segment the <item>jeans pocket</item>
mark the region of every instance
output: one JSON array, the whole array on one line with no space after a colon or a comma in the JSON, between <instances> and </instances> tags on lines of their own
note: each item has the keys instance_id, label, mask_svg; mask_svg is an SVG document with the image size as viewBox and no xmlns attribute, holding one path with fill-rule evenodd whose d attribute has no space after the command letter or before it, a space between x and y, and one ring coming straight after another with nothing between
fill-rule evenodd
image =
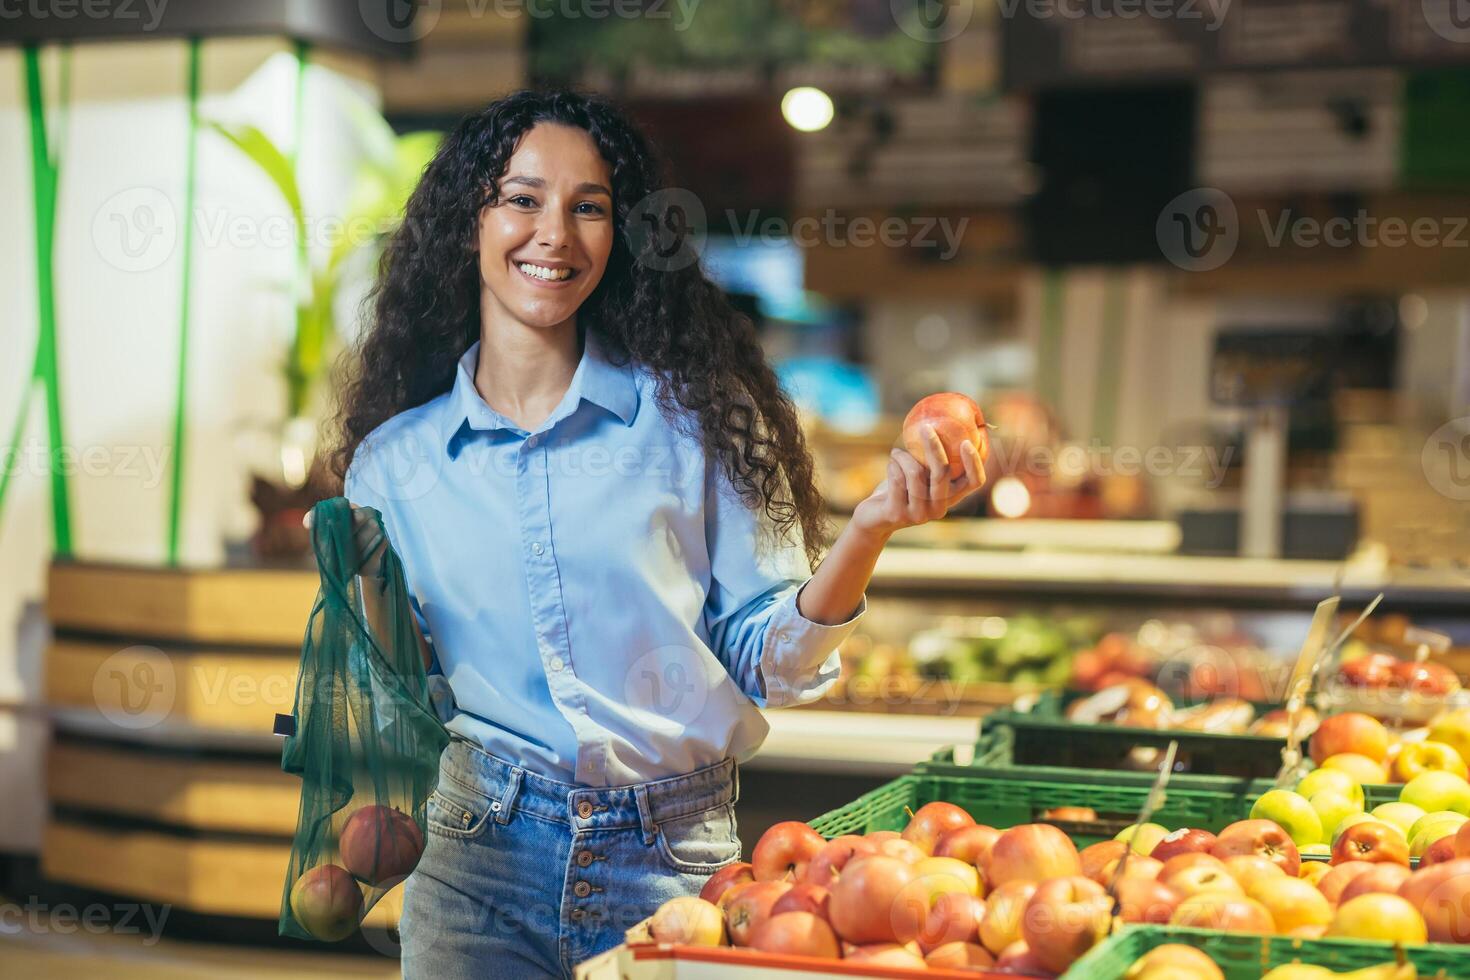
<instances>
[{"instance_id":1,"label":"jeans pocket","mask_svg":"<svg viewBox=\"0 0 1470 980\"><path fill-rule=\"evenodd\" d=\"M426 806L426 823L430 832L447 837L462 839L478 838L484 832L492 814L492 802L489 797L464 785L441 772L438 784L429 797Z\"/></svg>"},{"instance_id":2,"label":"jeans pocket","mask_svg":"<svg viewBox=\"0 0 1470 980\"><path fill-rule=\"evenodd\" d=\"M704 811L672 819L659 824L654 846L662 861L676 872L687 874L710 874L740 858L741 844L738 838L733 803L725 803Z\"/></svg>"}]
</instances>

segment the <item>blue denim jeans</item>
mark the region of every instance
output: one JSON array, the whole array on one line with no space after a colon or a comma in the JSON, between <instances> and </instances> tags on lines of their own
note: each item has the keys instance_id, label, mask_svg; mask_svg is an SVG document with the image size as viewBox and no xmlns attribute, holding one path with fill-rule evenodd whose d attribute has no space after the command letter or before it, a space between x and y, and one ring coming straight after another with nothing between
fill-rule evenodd
<instances>
[{"instance_id":1,"label":"blue denim jeans","mask_svg":"<svg viewBox=\"0 0 1470 980\"><path fill-rule=\"evenodd\" d=\"M403 976L408 980L474 980L570 978L575 965L622 942L624 932L672 896L696 894L710 874L741 856L734 812L739 780L733 760L680 776L612 788L589 788L549 779L491 755L463 738L454 737L441 757L439 784L427 803L428 839L419 865L406 882L400 926Z\"/></svg>"}]
</instances>

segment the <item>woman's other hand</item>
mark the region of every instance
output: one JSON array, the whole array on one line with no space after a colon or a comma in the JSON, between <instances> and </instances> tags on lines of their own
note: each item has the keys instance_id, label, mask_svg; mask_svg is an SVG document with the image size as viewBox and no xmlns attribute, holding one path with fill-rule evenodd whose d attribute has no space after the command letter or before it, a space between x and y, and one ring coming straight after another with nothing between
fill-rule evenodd
<instances>
[{"instance_id":1,"label":"woman's other hand","mask_svg":"<svg viewBox=\"0 0 1470 980\"><path fill-rule=\"evenodd\" d=\"M353 520L353 532L358 551L358 575L376 576L380 571L387 538L379 532L376 521L362 508L355 504L350 504ZM313 511L308 510L303 519L303 526L309 530L312 526Z\"/></svg>"}]
</instances>

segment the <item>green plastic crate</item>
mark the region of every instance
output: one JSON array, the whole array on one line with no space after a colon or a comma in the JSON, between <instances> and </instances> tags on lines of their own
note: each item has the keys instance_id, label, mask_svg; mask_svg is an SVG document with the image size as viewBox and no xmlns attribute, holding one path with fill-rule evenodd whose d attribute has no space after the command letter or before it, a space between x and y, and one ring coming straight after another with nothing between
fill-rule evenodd
<instances>
[{"instance_id":1,"label":"green plastic crate","mask_svg":"<svg viewBox=\"0 0 1470 980\"><path fill-rule=\"evenodd\" d=\"M1201 949L1220 966L1227 980L1257 980L1272 968L1294 962L1317 965L1341 972L1392 962L1396 959L1395 947L1389 943L1342 939L1301 940L1286 937L1155 926L1126 927L1075 962L1059 980L1122 980L1127 969L1150 949L1175 942ZM1406 958L1414 964L1421 978L1470 978L1470 947L1432 944L1404 947Z\"/></svg>"},{"instance_id":2,"label":"green plastic crate","mask_svg":"<svg viewBox=\"0 0 1470 980\"><path fill-rule=\"evenodd\" d=\"M930 801L946 801L965 808L977 821L1000 829L1037 821L1045 810L1062 806L1090 806L1100 817L1096 822L1054 822L1081 846L1112 837L1131 822L1141 808L1153 783L1147 774L1014 767L1010 768L969 768L961 774L940 774L920 771L900 777L812 821L810 825L829 838L848 833L864 833L881 830L902 831L911 813ZM1217 831L1237 819L1244 802L1245 780L1233 793L1191 786L1189 777L1180 777L1172 783L1163 806L1155 813L1154 820L1171 828L1189 826Z\"/></svg>"}]
</instances>

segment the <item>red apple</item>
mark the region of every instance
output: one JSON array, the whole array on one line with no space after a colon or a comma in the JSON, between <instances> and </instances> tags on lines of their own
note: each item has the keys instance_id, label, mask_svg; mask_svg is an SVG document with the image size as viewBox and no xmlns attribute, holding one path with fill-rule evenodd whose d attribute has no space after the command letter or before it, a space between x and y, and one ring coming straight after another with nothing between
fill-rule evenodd
<instances>
[{"instance_id":1,"label":"red apple","mask_svg":"<svg viewBox=\"0 0 1470 980\"><path fill-rule=\"evenodd\" d=\"M1189 852L1174 857L1165 862L1157 876L1160 881L1167 881L1169 877L1188 867L1196 865L1207 865L1223 871L1226 867L1224 861L1210 853Z\"/></svg>"},{"instance_id":2,"label":"red apple","mask_svg":"<svg viewBox=\"0 0 1470 980\"><path fill-rule=\"evenodd\" d=\"M717 871L707 879L699 894L700 898L723 907L722 898L731 887L735 885L754 881L752 866L745 862L735 862Z\"/></svg>"},{"instance_id":3,"label":"red apple","mask_svg":"<svg viewBox=\"0 0 1470 980\"><path fill-rule=\"evenodd\" d=\"M1458 857L1455 836L1448 836L1439 839L1429 846L1420 857L1418 866L1420 870L1439 864L1454 860ZM1383 865L1383 867L1397 867L1397 865Z\"/></svg>"},{"instance_id":4,"label":"red apple","mask_svg":"<svg viewBox=\"0 0 1470 980\"><path fill-rule=\"evenodd\" d=\"M1241 932L1272 933L1276 927L1269 911L1260 903L1243 895L1224 892L1206 892L1185 898L1176 908L1169 924L1187 927Z\"/></svg>"},{"instance_id":5,"label":"red apple","mask_svg":"<svg viewBox=\"0 0 1470 980\"><path fill-rule=\"evenodd\" d=\"M416 866L424 847L423 835L413 818L396 808L378 805L368 805L356 810L346 822L339 837L339 849L343 864L354 877L375 887L390 885L407 876Z\"/></svg>"},{"instance_id":6,"label":"red apple","mask_svg":"<svg viewBox=\"0 0 1470 980\"><path fill-rule=\"evenodd\" d=\"M1318 765L1331 756L1346 753L1363 755L1381 764L1386 758L1390 739L1387 730L1377 719L1361 712L1347 712L1327 717L1322 720L1310 739L1310 752L1312 760Z\"/></svg>"},{"instance_id":7,"label":"red apple","mask_svg":"<svg viewBox=\"0 0 1470 980\"><path fill-rule=\"evenodd\" d=\"M299 876L290 893L291 912L298 924L315 938L324 941L339 941L355 932L362 912L363 898L359 884L347 870L335 864L326 864L311 869Z\"/></svg>"},{"instance_id":8,"label":"red apple","mask_svg":"<svg viewBox=\"0 0 1470 980\"><path fill-rule=\"evenodd\" d=\"M1216 842L1216 835L1206 830L1189 828L1183 828L1166 835L1150 852L1150 856L1159 861L1164 862L1179 854L1197 852L1207 854Z\"/></svg>"},{"instance_id":9,"label":"red apple","mask_svg":"<svg viewBox=\"0 0 1470 980\"><path fill-rule=\"evenodd\" d=\"M731 944L739 946L746 946L757 927L769 918L774 903L793 886L783 881L756 881L732 888L726 900L725 913Z\"/></svg>"},{"instance_id":10,"label":"red apple","mask_svg":"<svg viewBox=\"0 0 1470 980\"><path fill-rule=\"evenodd\" d=\"M1373 869L1375 865L1367 862L1351 861L1336 866L1317 882L1318 889L1329 901L1336 904L1347 887L1357 876Z\"/></svg>"},{"instance_id":11,"label":"red apple","mask_svg":"<svg viewBox=\"0 0 1470 980\"><path fill-rule=\"evenodd\" d=\"M1184 868L1163 879L1162 883L1186 897L1197 894L1214 891L1244 894L1242 887L1225 867L1216 867L1206 864L1196 864Z\"/></svg>"},{"instance_id":12,"label":"red apple","mask_svg":"<svg viewBox=\"0 0 1470 980\"><path fill-rule=\"evenodd\" d=\"M1116 894L1120 908L1119 913L1124 922L1166 924L1183 897L1179 892L1160 881L1150 878L1126 875L1117 883Z\"/></svg>"},{"instance_id":13,"label":"red apple","mask_svg":"<svg viewBox=\"0 0 1470 980\"><path fill-rule=\"evenodd\" d=\"M1005 948L998 957L995 966L996 972L1026 976L1049 977L1054 975L1054 971L1047 969L1029 947L1024 940L1018 940Z\"/></svg>"},{"instance_id":14,"label":"red apple","mask_svg":"<svg viewBox=\"0 0 1470 980\"><path fill-rule=\"evenodd\" d=\"M915 863L929 856L915 844L909 841L900 839L885 840L878 843L878 854L894 857L907 863Z\"/></svg>"},{"instance_id":15,"label":"red apple","mask_svg":"<svg viewBox=\"0 0 1470 980\"><path fill-rule=\"evenodd\" d=\"M931 969L944 969L974 971L986 970L994 966L994 958L982 947L972 942L952 942L931 950L925 958L925 964Z\"/></svg>"},{"instance_id":16,"label":"red apple","mask_svg":"<svg viewBox=\"0 0 1470 980\"><path fill-rule=\"evenodd\" d=\"M1398 657L1378 652L1372 652L1343 663L1338 676L1346 683L1353 686L1371 688L1385 687L1392 682L1395 667L1400 661Z\"/></svg>"},{"instance_id":17,"label":"red apple","mask_svg":"<svg viewBox=\"0 0 1470 980\"><path fill-rule=\"evenodd\" d=\"M901 834L896 831L888 831L875 831L869 832L862 836L876 844L888 840L894 840L901 839Z\"/></svg>"},{"instance_id":18,"label":"red apple","mask_svg":"<svg viewBox=\"0 0 1470 980\"><path fill-rule=\"evenodd\" d=\"M938 840L934 849L934 856L945 857L953 857L971 864L985 873L994 841L999 838L1001 831L986 825L974 824L946 832Z\"/></svg>"},{"instance_id":19,"label":"red apple","mask_svg":"<svg viewBox=\"0 0 1470 980\"><path fill-rule=\"evenodd\" d=\"M808 863L828 842L808 825L798 821L783 821L772 826L758 840L752 853L751 863L756 881L780 880L793 881L803 877Z\"/></svg>"},{"instance_id":20,"label":"red apple","mask_svg":"<svg viewBox=\"0 0 1470 980\"><path fill-rule=\"evenodd\" d=\"M787 912L807 912L825 920L828 918L829 890L825 887L808 882L798 883L780 897L771 908L771 915L775 916Z\"/></svg>"},{"instance_id":21,"label":"red apple","mask_svg":"<svg viewBox=\"0 0 1470 980\"><path fill-rule=\"evenodd\" d=\"M1279 865L1288 876L1297 877L1300 865L1300 855L1290 836L1277 824L1268 820L1256 819L1239 821L1228 826L1218 834L1216 842L1209 851L1212 855L1223 860L1237 854L1257 854Z\"/></svg>"},{"instance_id":22,"label":"red apple","mask_svg":"<svg viewBox=\"0 0 1470 980\"><path fill-rule=\"evenodd\" d=\"M1374 865L1368 870L1353 876L1338 898L1339 905L1363 894L1374 893L1397 894L1398 890L1411 875L1410 869L1403 865L1383 863Z\"/></svg>"},{"instance_id":23,"label":"red apple","mask_svg":"<svg viewBox=\"0 0 1470 980\"><path fill-rule=\"evenodd\" d=\"M989 442L986 423L979 407L972 399L960 393L946 392L927 396L914 405L905 418L902 431L905 448L921 463L927 459L923 427L932 425L942 445L949 464L949 477L953 480L963 477L965 473L961 447L962 441L970 441L978 452L982 464L989 454Z\"/></svg>"},{"instance_id":24,"label":"red apple","mask_svg":"<svg viewBox=\"0 0 1470 980\"><path fill-rule=\"evenodd\" d=\"M1445 665L1429 661L1421 663L1409 660L1400 660L1393 666L1393 683L1421 696L1433 698L1441 698L1458 690L1461 684L1457 674Z\"/></svg>"},{"instance_id":25,"label":"red apple","mask_svg":"<svg viewBox=\"0 0 1470 980\"><path fill-rule=\"evenodd\" d=\"M754 930L750 937L749 947L763 952L833 959L841 958L837 936L825 920L808 912L792 911L783 913L773 913Z\"/></svg>"},{"instance_id":26,"label":"red apple","mask_svg":"<svg viewBox=\"0 0 1470 980\"><path fill-rule=\"evenodd\" d=\"M977 824L968 812L953 804L941 801L935 801L923 805L913 815L902 833L902 838L912 843L927 855L932 855L940 837L948 832Z\"/></svg>"},{"instance_id":27,"label":"red apple","mask_svg":"<svg viewBox=\"0 0 1470 980\"><path fill-rule=\"evenodd\" d=\"M1163 868L1163 863L1148 856L1132 853L1122 857L1117 858L1105 865L1096 880L1105 887L1109 886L1121 870L1125 877L1140 877L1157 879Z\"/></svg>"},{"instance_id":28,"label":"red apple","mask_svg":"<svg viewBox=\"0 0 1470 980\"><path fill-rule=\"evenodd\" d=\"M1106 886L1106 881L1103 876L1104 870L1115 862L1128 850L1128 843L1116 840L1108 840L1095 843L1084 848L1079 853L1080 872L1085 876Z\"/></svg>"},{"instance_id":29,"label":"red apple","mask_svg":"<svg viewBox=\"0 0 1470 980\"><path fill-rule=\"evenodd\" d=\"M830 890L829 918L838 935L848 942L857 944L907 942L915 938L928 912L928 906L910 885L918 879L918 872L908 863L886 855L872 855L850 861Z\"/></svg>"},{"instance_id":30,"label":"red apple","mask_svg":"<svg viewBox=\"0 0 1470 980\"><path fill-rule=\"evenodd\" d=\"M1362 861L1372 863L1390 863L1408 866L1410 854L1402 833L1396 828L1376 820L1367 820L1352 825L1342 832L1333 845L1331 862L1335 865L1351 861Z\"/></svg>"},{"instance_id":31,"label":"red apple","mask_svg":"<svg viewBox=\"0 0 1470 980\"><path fill-rule=\"evenodd\" d=\"M664 902L650 919L649 934L655 942L682 945L723 946L726 936L725 919L720 909L706 900L689 896L680 896Z\"/></svg>"},{"instance_id":32,"label":"red apple","mask_svg":"<svg viewBox=\"0 0 1470 980\"><path fill-rule=\"evenodd\" d=\"M1028 902L1022 916L1022 937L1044 967L1059 974L1106 936L1111 922L1112 901L1100 884L1079 875L1044 881Z\"/></svg>"},{"instance_id":33,"label":"red apple","mask_svg":"<svg viewBox=\"0 0 1470 980\"><path fill-rule=\"evenodd\" d=\"M955 891L937 895L916 937L920 947L926 953L940 946L953 943L980 943L979 930L986 913L985 899Z\"/></svg>"},{"instance_id":34,"label":"red apple","mask_svg":"<svg viewBox=\"0 0 1470 980\"><path fill-rule=\"evenodd\" d=\"M1470 821L1462 825L1454 836L1456 857L1461 858L1470 858L1470 830L1465 829L1470 826Z\"/></svg>"},{"instance_id":35,"label":"red apple","mask_svg":"<svg viewBox=\"0 0 1470 980\"><path fill-rule=\"evenodd\" d=\"M986 911L980 926L981 943L993 954L999 955L1010 945L1021 938L1021 920L1026 905L1037 889L1037 883L1028 881L1013 881L996 888L986 899Z\"/></svg>"},{"instance_id":36,"label":"red apple","mask_svg":"<svg viewBox=\"0 0 1470 980\"><path fill-rule=\"evenodd\" d=\"M809 861L804 881L829 888L849 861L858 856L879 853L879 843L857 835L841 835L827 842Z\"/></svg>"},{"instance_id":37,"label":"red apple","mask_svg":"<svg viewBox=\"0 0 1470 980\"><path fill-rule=\"evenodd\" d=\"M1081 874L1081 865L1076 847L1067 835L1057 828L1046 824L1025 824L1003 831L992 847L988 878L992 887L1018 880L1038 881Z\"/></svg>"},{"instance_id":38,"label":"red apple","mask_svg":"<svg viewBox=\"0 0 1470 980\"><path fill-rule=\"evenodd\" d=\"M1398 894L1421 912L1427 927L1429 941L1439 943L1470 943L1470 859L1461 858L1414 872L1399 889Z\"/></svg>"}]
</instances>

